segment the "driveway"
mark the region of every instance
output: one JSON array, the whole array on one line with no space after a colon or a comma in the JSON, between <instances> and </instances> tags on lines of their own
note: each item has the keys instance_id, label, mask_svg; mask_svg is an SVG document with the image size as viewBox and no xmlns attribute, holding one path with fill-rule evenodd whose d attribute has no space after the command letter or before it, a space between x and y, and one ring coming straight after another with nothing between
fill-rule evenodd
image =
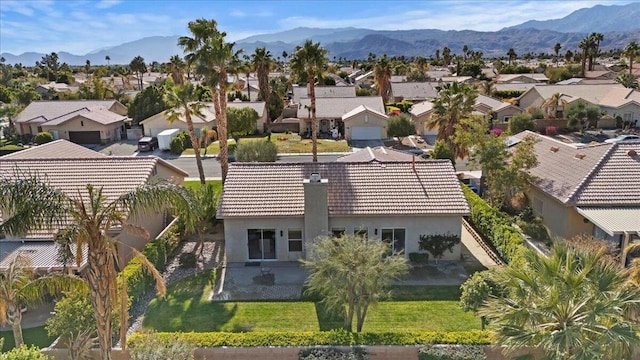
<instances>
[{"instance_id":1,"label":"driveway","mask_svg":"<svg viewBox=\"0 0 640 360\"><path fill-rule=\"evenodd\" d=\"M94 150L110 156L133 156L136 151L137 153L137 140L124 140L106 145L97 145L91 148Z\"/></svg>"},{"instance_id":2,"label":"driveway","mask_svg":"<svg viewBox=\"0 0 640 360\"><path fill-rule=\"evenodd\" d=\"M349 146L356 149L363 149L367 147L373 148L374 147L384 146L384 142L381 140L350 140L349 142Z\"/></svg>"}]
</instances>

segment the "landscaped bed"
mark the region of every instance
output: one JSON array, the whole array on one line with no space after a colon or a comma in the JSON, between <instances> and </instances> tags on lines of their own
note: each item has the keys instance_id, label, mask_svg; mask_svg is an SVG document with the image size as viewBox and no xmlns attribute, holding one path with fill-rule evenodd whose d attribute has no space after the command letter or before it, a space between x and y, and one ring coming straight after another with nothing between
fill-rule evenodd
<instances>
[{"instance_id":1,"label":"landscaped bed","mask_svg":"<svg viewBox=\"0 0 640 360\"><path fill-rule=\"evenodd\" d=\"M48 347L55 339L48 336L45 326L40 326L38 327L23 329L23 336L25 344L30 345L34 345L40 348ZM4 338L4 343L1 349L0 353L10 350L14 348L14 340L13 333L10 329L9 331L0 331L0 338Z\"/></svg>"},{"instance_id":2,"label":"landscaped bed","mask_svg":"<svg viewBox=\"0 0 640 360\"><path fill-rule=\"evenodd\" d=\"M311 139L303 139L297 134L273 133L269 140L276 145L279 153L312 153L312 143ZM317 146L319 153L336 152L347 152L351 150L346 141L342 140L318 139ZM211 155L215 155L219 154L219 142L216 141L208 146L207 154ZM267 141L267 136L260 136L239 138L239 142L248 141ZM185 149L184 154L194 154L193 149ZM235 145L235 140L229 140L229 145ZM200 151L204 155L204 148Z\"/></svg>"}]
</instances>

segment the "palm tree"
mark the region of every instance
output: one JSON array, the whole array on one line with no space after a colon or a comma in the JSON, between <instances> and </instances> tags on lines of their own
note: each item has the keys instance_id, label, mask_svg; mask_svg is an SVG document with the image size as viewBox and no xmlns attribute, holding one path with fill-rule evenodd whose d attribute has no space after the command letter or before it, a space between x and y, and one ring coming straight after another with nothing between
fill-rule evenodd
<instances>
[{"instance_id":1,"label":"palm tree","mask_svg":"<svg viewBox=\"0 0 640 360\"><path fill-rule=\"evenodd\" d=\"M594 58L598 56L599 52L600 42L604 39L604 35L602 33L598 33L594 32L589 35L589 37L591 45L589 51L588 50L589 56L589 65L588 67L590 71L594 71Z\"/></svg>"},{"instance_id":2,"label":"palm tree","mask_svg":"<svg viewBox=\"0 0 640 360\"><path fill-rule=\"evenodd\" d=\"M636 41L631 41L630 43L626 45L623 51L623 55L629 58L629 75L633 75L633 61L635 57L640 56L640 47Z\"/></svg>"},{"instance_id":3,"label":"palm tree","mask_svg":"<svg viewBox=\"0 0 640 360\"><path fill-rule=\"evenodd\" d=\"M271 53L263 47L255 48L254 54L251 55L251 63L257 74L258 80L260 98L269 105L269 98L271 93L269 83L269 73L273 65L273 59ZM248 78L247 81L247 86L248 85ZM269 114L270 119L271 114Z\"/></svg>"},{"instance_id":4,"label":"palm tree","mask_svg":"<svg viewBox=\"0 0 640 360\"><path fill-rule=\"evenodd\" d=\"M376 87L378 91L378 95L382 97L383 103L386 104L392 99L391 73L390 63L385 53L377 62L374 67L374 75Z\"/></svg>"},{"instance_id":5,"label":"palm tree","mask_svg":"<svg viewBox=\"0 0 640 360\"><path fill-rule=\"evenodd\" d=\"M61 273L54 273L38 277L32 269L30 259L17 254L11 261L6 271L0 273L0 323L11 325L15 341L15 347L18 348L24 343L21 324L22 316L21 309L27 306L31 307L43 302L47 295L58 295L65 291L75 290L84 286L83 281L73 275L65 275Z\"/></svg>"},{"instance_id":6,"label":"palm tree","mask_svg":"<svg viewBox=\"0 0 640 360\"><path fill-rule=\"evenodd\" d=\"M185 68L186 65L183 59L178 55L173 55L170 59L168 66L173 81L175 85L180 85L184 84L184 80Z\"/></svg>"},{"instance_id":7,"label":"palm tree","mask_svg":"<svg viewBox=\"0 0 640 360\"><path fill-rule=\"evenodd\" d=\"M550 98L546 99L542 106L545 110L547 117L552 118L557 118L558 108L559 106L563 106L563 108L568 104L566 100L562 98L565 96L561 93L554 93Z\"/></svg>"},{"instance_id":8,"label":"palm tree","mask_svg":"<svg viewBox=\"0 0 640 360\"><path fill-rule=\"evenodd\" d=\"M316 78L320 79L327 65L328 61L326 57L327 50L321 47L319 43L314 43L310 40L306 40L303 46L297 46L296 50L291 59L291 69L299 78L306 74L308 85L310 102L311 102L310 110L312 133L312 144L313 162L317 162L317 134L318 126L316 116L316 108L315 85Z\"/></svg>"},{"instance_id":9,"label":"palm tree","mask_svg":"<svg viewBox=\"0 0 640 360\"><path fill-rule=\"evenodd\" d=\"M496 89L495 83L492 81L485 81L480 84L480 91L485 95L491 97L493 97L494 93L495 93Z\"/></svg>"},{"instance_id":10,"label":"palm tree","mask_svg":"<svg viewBox=\"0 0 640 360\"><path fill-rule=\"evenodd\" d=\"M557 67L558 67L559 53L562 47L560 43L556 43L553 49L554 49L555 54L556 66Z\"/></svg>"},{"instance_id":11,"label":"palm tree","mask_svg":"<svg viewBox=\"0 0 640 360\"><path fill-rule=\"evenodd\" d=\"M170 108L163 113L167 116L167 121L171 124L180 118L184 117L187 126L187 130L194 152L201 185L206 183L202 161L200 151L199 142L195 132L192 116L204 117L202 110L206 105L198 101L198 96L192 83L188 84L174 87L171 91L167 91L165 95L165 102Z\"/></svg>"},{"instance_id":12,"label":"palm tree","mask_svg":"<svg viewBox=\"0 0 640 360\"><path fill-rule=\"evenodd\" d=\"M477 96L476 90L470 85L464 83L452 82L454 83L444 85L438 88L438 95L434 102L434 114L429 118L425 124L427 129L433 129L438 128L437 140L442 140L447 144L454 154L455 158L464 158L467 154L469 150L454 141L454 132L461 119L468 117L471 113Z\"/></svg>"},{"instance_id":13,"label":"palm tree","mask_svg":"<svg viewBox=\"0 0 640 360\"><path fill-rule=\"evenodd\" d=\"M5 218L0 227L0 232L16 237L20 237L33 230L51 231L59 228L54 238L60 247L61 257L66 260L75 258L78 267L84 262L83 251L76 251L75 256L72 249L87 249L87 268L84 274L90 292L97 325L98 338L102 360L111 360L112 335L110 318L117 300L118 291L117 278L117 270L125 264L119 264L118 244L122 245L117 236L124 231L143 238L148 237L146 230L136 225L129 223L127 219L159 213L174 206L184 200L181 188L173 184L160 180L148 183L119 196L107 196L102 189L89 184L79 189L77 193L67 194L56 189L34 177L13 177L0 178L0 210ZM163 295L166 290L161 276L144 255L132 249L135 255L153 275L157 282L158 293Z\"/></svg>"},{"instance_id":14,"label":"palm tree","mask_svg":"<svg viewBox=\"0 0 640 360\"><path fill-rule=\"evenodd\" d=\"M443 49L442 56L443 56L444 66L447 67L450 65L451 61L451 49L445 46Z\"/></svg>"},{"instance_id":15,"label":"palm tree","mask_svg":"<svg viewBox=\"0 0 640 360\"><path fill-rule=\"evenodd\" d=\"M138 79L138 89L142 91L143 83L143 75L147 70L147 68L143 58L141 56L137 56L133 58L129 65L131 71L135 72Z\"/></svg>"},{"instance_id":16,"label":"palm tree","mask_svg":"<svg viewBox=\"0 0 640 360\"><path fill-rule=\"evenodd\" d=\"M195 253L200 249L199 255L202 256L204 248L204 239L205 235L214 223L220 196L216 191L213 184L209 183L193 188L186 188L186 201L181 204L187 207L178 210L182 220L185 225L185 230L189 233L195 233L198 239L198 244L193 251Z\"/></svg>"},{"instance_id":17,"label":"palm tree","mask_svg":"<svg viewBox=\"0 0 640 360\"><path fill-rule=\"evenodd\" d=\"M587 60L592 47L593 47L593 38L589 36L587 36L580 41L579 47L582 51L582 55L581 72L582 77L585 77L587 66Z\"/></svg>"},{"instance_id":18,"label":"palm tree","mask_svg":"<svg viewBox=\"0 0 640 360\"><path fill-rule=\"evenodd\" d=\"M495 280L507 290L506 295L489 298L479 313L489 319L498 343L508 350L531 346L543 349L547 358L566 360L591 359L626 359L640 342L635 326L630 320L640 301L640 288L627 282L627 273L613 262L601 261L605 255L602 250L594 252L569 247L565 244L557 244L549 256L541 256L529 249L524 255L525 265L504 267L496 271Z\"/></svg>"},{"instance_id":19,"label":"palm tree","mask_svg":"<svg viewBox=\"0 0 640 360\"><path fill-rule=\"evenodd\" d=\"M107 65L110 66L110 63L111 59L109 55L106 55L105 58L106 62L107 60Z\"/></svg>"},{"instance_id":20,"label":"palm tree","mask_svg":"<svg viewBox=\"0 0 640 360\"><path fill-rule=\"evenodd\" d=\"M568 63L572 61L574 56L574 54L571 50L567 50L564 57L566 62Z\"/></svg>"},{"instance_id":21,"label":"palm tree","mask_svg":"<svg viewBox=\"0 0 640 360\"><path fill-rule=\"evenodd\" d=\"M189 22L188 27L193 37L184 36L179 38L178 44L188 53L186 56L187 64L194 64L196 73L203 77L204 83L210 87L214 105L220 149L219 157L221 166L223 184L228 172L228 159L227 102L228 81L227 76L230 64L235 62L240 52L234 52L233 48L236 43L229 43L225 41L226 33L219 31L215 20L199 19Z\"/></svg>"},{"instance_id":22,"label":"palm tree","mask_svg":"<svg viewBox=\"0 0 640 360\"><path fill-rule=\"evenodd\" d=\"M467 59L467 55L469 50L468 45L464 44L466 45L463 45L463 50L462 48L463 54L463 58L465 62Z\"/></svg>"},{"instance_id":23,"label":"palm tree","mask_svg":"<svg viewBox=\"0 0 640 360\"><path fill-rule=\"evenodd\" d=\"M509 66L513 63L511 62L517 58L517 55L514 49L512 48L510 48L507 53L506 55L508 56L508 64Z\"/></svg>"}]
</instances>

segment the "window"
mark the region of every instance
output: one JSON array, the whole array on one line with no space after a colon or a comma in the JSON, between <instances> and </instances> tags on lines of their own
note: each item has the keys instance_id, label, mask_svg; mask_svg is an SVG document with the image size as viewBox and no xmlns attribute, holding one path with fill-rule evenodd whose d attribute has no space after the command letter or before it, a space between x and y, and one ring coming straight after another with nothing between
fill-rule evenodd
<instances>
[{"instance_id":1,"label":"window","mask_svg":"<svg viewBox=\"0 0 640 360\"><path fill-rule=\"evenodd\" d=\"M85 126L84 125L83 121L80 122L81 126Z\"/></svg>"},{"instance_id":2,"label":"window","mask_svg":"<svg viewBox=\"0 0 640 360\"><path fill-rule=\"evenodd\" d=\"M354 228L354 236L360 236L365 238L366 240L368 237L368 228L366 227L361 227L359 228Z\"/></svg>"},{"instance_id":3,"label":"window","mask_svg":"<svg viewBox=\"0 0 640 360\"><path fill-rule=\"evenodd\" d=\"M249 260L276 259L276 234L275 229L247 229L248 239L248 248Z\"/></svg>"},{"instance_id":4,"label":"window","mask_svg":"<svg viewBox=\"0 0 640 360\"><path fill-rule=\"evenodd\" d=\"M332 228L331 233L332 231L332 236L336 238L342 238L346 232L346 229L344 228Z\"/></svg>"},{"instance_id":5,"label":"window","mask_svg":"<svg viewBox=\"0 0 640 360\"><path fill-rule=\"evenodd\" d=\"M390 244L391 251L395 253L399 252L404 251L405 247L406 230L402 228L391 228L385 229L381 229L382 240Z\"/></svg>"},{"instance_id":6,"label":"window","mask_svg":"<svg viewBox=\"0 0 640 360\"><path fill-rule=\"evenodd\" d=\"M38 132L43 132L42 127L40 126L38 126L37 129Z\"/></svg>"},{"instance_id":7,"label":"window","mask_svg":"<svg viewBox=\"0 0 640 360\"><path fill-rule=\"evenodd\" d=\"M289 229L288 232L288 246L289 252L301 252L302 250L302 230L298 229Z\"/></svg>"}]
</instances>

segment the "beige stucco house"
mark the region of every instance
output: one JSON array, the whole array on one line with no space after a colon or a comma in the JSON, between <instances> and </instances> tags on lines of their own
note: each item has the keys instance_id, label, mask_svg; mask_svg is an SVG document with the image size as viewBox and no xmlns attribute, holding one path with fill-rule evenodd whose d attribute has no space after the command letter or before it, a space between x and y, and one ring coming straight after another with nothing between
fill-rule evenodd
<instances>
[{"instance_id":1,"label":"beige stucco house","mask_svg":"<svg viewBox=\"0 0 640 360\"><path fill-rule=\"evenodd\" d=\"M86 196L86 184L101 187L108 202L128 192L157 178L167 179L177 184L182 184L187 173L157 157L112 157L88 149L65 140L58 140L52 142L0 157L0 178L8 177L41 176L53 187L72 197L77 197L79 192ZM52 241L58 229L31 231L25 236L18 238L7 235L0 243L0 271L7 266L16 254L27 254L31 259L31 263L34 269L41 272L63 269L65 265L57 257L57 245ZM155 238L167 225L167 216L162 212L128 218L129 223L143 227L147 230L151 239ZM140 251L149 240L122 231L118 236L119 241L118 248L121 264L126 264L132 257L132 247ZM78 267L75 262L66 265L68 269L81 270L86 265L86 261ZM121 229L114 229L116 233Z\"/></svg>"},{"instance_id":2,"label":"beige stucco house","mask_svg":"<svg viewBox=\"0 0 640 360\"><path fill-rule=\"evenodd\" d=\"M168 117L164 111L141 121L140 123L143 127L145 136L156 136L161 132L168 129L174 129L176 128L187 131L186 119L182 116L178 118L172 123L167 122ZM198 136L202 128L215 129L217 126L213 102L206 102L201 110L202 116L191 114L191 118L194 125L196 136ZM268 120L268 115L265 102L227 102L227 108L241 108L248 107L254 109L258 115L258 119L256 125L256 130L261 133L265 131L265 125Z\"/></svg>"},{"instance_id":3,"label":"beige stucco house","mask_svg":"<svg viewBox=\"0 0 640 360\"><path fill-rule=\"evenodd\" d=\"M16 117L15 121L17 130L20 135L34 135L42 131L50 131L55 139L64 139L81 144L104 144L126 138L125 122L127 118L127 107L115 100L80 100L78 101L36 101L31 103Z\"/></svg>"},{"instance_id":4,"label":"beige stucco house","mask_svg":"<svg viewBox=\"0 0 640 360\"><path fill-rule=\"evenodd\" d=\"M389 117L385 114L372 109L364 105L360 105L351 111L342 116L342 120L344 124L345 134L345 138L348 140L381 140L387 138L387 124Z\"/></svg>"},{"instance_id":5,"label":"beige stucco house","mask_svg":"<svg viewBox=\"0 0 640 360\"><path fill-rule=\"evenodd\" d=\"M600 144L589 146L579 146L558 141L552 138L526 131L515 136L512 142L517 146L517 140L531 135L538 139L534 150L538 160L538 165L530 171L535 179L533 186L526 192L534 212L543 218L543 222L553 237L569 238L581 234L587 234L611 241L617 246L623 246L640 237L640 168L640 142L622 142L615 144Z\"/></svg>"},{"instance_id":6,"label":"beige stucco house","mask_svg":"<svg viewBox=\"0 0 640 360\"><path fill-rule=\"evenodd\" d=\"M386 162L280 163L235 163L230 166L217 216L224 220L226 257L228 262L293 261L306 256L309 243L319 236L341 236L346 233L389 241L394 251L404 251L406 257L411 252L419 252L418 241L421 234L451 234L460 236L462 218L470 212L451 163L445 160L420 162ZM443 260L460 260L460 247L456 246L452 252L445 252Z\"/></svg>"},{"instance_id":7,"label":"beige stucco house","mask_svg":"<svg viewBox=\"0 0 640 360\"><path fill-rule=\"evenodd\" d=\"M319 133L329 134L334 127L338 129L341 135L345 135L345 125L342 120L343 115L351 112L360 106L364 106L381 114L385 114L385 108L381 96L355 96L351 97L325 97L316 99L316 117L318 121L318 129ZM300 122L300 133L310 133L311 129L310 110L311 102L309 98L302 98L297 105L296 117Z\"/></svg>"}]
</instances>

